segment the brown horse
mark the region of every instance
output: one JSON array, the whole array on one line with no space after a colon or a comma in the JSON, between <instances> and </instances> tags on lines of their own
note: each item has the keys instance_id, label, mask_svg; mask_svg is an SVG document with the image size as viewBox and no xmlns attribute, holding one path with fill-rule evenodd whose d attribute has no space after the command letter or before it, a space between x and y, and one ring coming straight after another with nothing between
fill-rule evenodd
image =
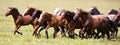
<instances>
[{"instance_id":1,"label":"brown horse","mask_svg":"<svg viewBox=\"0 0 120 45\"><path fill-rule=\"evenodd\" d=\"M109 24L106 18L104 17L106 16L100 15L95 15L93 16L88 13L88 12L81 10L83 9L78 9L78 7L75 12L75 16L72 18L75 20L80 17L81 18L83 27L81 32L82 36L82 39L84 37L84 33L86 33L83 31L88 31L92 36L92 32L96 29L103 28L101 29L106 29L108 30L103 30L101 31L105 31L108 37L106 38L110 39L110 35L109 32L110 28L108 31L109 25Z\"/></svg>"},{"instance_id":2,"label":"brown horse","mask_svg":"<svg viewBox=\"0 0 120 45\"><path fill-rule=\"evenodd\" d=\"M40 24L39 24L38 20L37 22L38 18L36 18L33 20L30 18L34 15L32 14L36 14L36 12L39 12L39 16L42 12L42 10L39 10L32 6L27 6L27 10L26 8L22 15L25 16L29 15L29 17L31 21L31 24L32 22L34 29L34 31L33 36L35 33L35 37L37 34L37 32L38 28L42 25ZM45 28L47 24L45 24L44 26ZM38 37L39 37L39 36L38 35Z\"/></svg>"},{"instance_id":3,"label":"brown horse","mask_svg":"<svg viewBox=\"0 0 120 45\"><path fill-rule=\"evenodd\" d=\"M32 7L28 7L24 12L23 15L32 15L31 18L31 20L38 23L38 19L40 16L42 12L42 10L39 10ZM40 34L40 32L44 29L45 29L47 25L47 21L45 19L41 22L44 22L40 24L40 28L41 27L39 31L38 29L38 33L37 33L39 38ZM62 31L61 30L62 37L65 36L64 32L65 34L64 27L63 26L61 27ZM48 31L47 33L47 38L48 36ZM58 27L57 30L60 30ZM37 24L36 23L36 25L37 25Z\"/></svg>"},{"instance_id":4,"label":"brown horse","mask_svg":"<svg viewBox=\"0 0 120 45\"><path fill-rule=\"evenodd\" d=\"M26 16L22 16L16 8L10 7L9 8L6 13L5 16L7 16L12 15L12 16L14 20L15 25L14 34L15 36L16 32L17 32L17 33L22 35L22 33L20 32L18 32L18 30L21 26L31 24L31 22L30 17Z\"/></svg>"},{"instance_id":5,"label":"brown horse","mask_svg":"<svg viewBox=\"0 0 120 45\"><path fill-rule=\"evenodd\" d=\"M69 37L74 39L74 34L75 36L74 30L77 29L81 29L82 28L81 21L82 20L77 19L79 20L73 20L73 18L75 14L74 12L65 10L60 10L60 12L59 12L62 17L61 16L61 20L66 20L66 24L65 25L67 28L67 30Z\"/></svg>"},{"instance_id":6,"label":"brown horse","mask_svg":"<svg viewBox=\"0 0 120 45\"><path fill-rule=\"evenodd\" d=\"M46 12L47 11L43 11L42 14L41 13L39 20L37 21L41 23L39 24L43 23L43 20L46 19L47 20L47 24L48 24L46 28L45 29L45 35L46 33L45 37L48 38L46 35L47 35L46 32L49 27L53 27L54 29L53 38L55 38L57 33L58 33L59 30L57 29L59 26L61 26L59 27L64 26L65 22L65 20L60 20L61 16L60 16Z\"/></svg>"}]
</instances>

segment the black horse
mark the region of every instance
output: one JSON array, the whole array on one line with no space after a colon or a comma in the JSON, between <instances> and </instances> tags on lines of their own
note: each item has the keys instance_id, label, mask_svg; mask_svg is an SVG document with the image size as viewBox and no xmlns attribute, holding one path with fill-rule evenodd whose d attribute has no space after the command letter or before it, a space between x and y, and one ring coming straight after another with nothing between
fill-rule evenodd
<instances>
[{"instance_id":1,"label":"black horse","mask_svg":"<svg viewBox=\"0 0 120 45\"><path fill-rule=\"evenodd\" d=\"M113 15L111 14L117 15L118 13L118 11L114 9L110 9L112 10L109 10L108 15Z\"/></svg>"},{"instance_id":2,"label":"black horse","mask_svg":"<svg viewBox=\"0 0 120 45\"><path fill-rule=\"evenodd\" d=\"M101 14L97 8L98 7L92 7L91 9L90 7L89 13L92 15L100 15Z\"/></svg>"}]
</instances>

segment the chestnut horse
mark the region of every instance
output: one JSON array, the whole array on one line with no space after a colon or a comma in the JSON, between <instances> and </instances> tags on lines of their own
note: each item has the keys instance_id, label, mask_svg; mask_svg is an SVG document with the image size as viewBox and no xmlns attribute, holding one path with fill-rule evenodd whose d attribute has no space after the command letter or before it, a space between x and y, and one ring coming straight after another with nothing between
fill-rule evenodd
<instances>
[{"instance_id":1,"label":"chestnut horse","mask_svg":"<svg viewBox=\"0 0 120 45\"><path fill-rule=\"evenodd\" d=\"M73 18L75 14L74 12L65 10L60 10L60 12L59 12L61 16L61 20L66 20L66 22L65 26L66 26L69 37L74 39L74 35L78 35L74 33L74 30L77 29L81 29L82 28L81 21L82 20L73 20Z\"/></svg>"},{"instance_id":2,"label":"chestnut horse","mask_svg":"<svg viewBox=\"0 0 120 45\"><path fill-rule=\"evenodd\" d=\"M80 18L76 20L73 20L73 18L75 14L74 12L65 10L62 10L60 11L62 14L61 13L62 17L61 19L66 19L67 20L67 24L66 27L68 28L68 32L70 35L68 35L72 38L74 38L74 30L77 29L82 29L83 27L81 23L81 19ZM86 35L87 36L89 36L88 32ZM80 31L79 33L79 38L80 36ZM71 33L72 33L73 34L71 34Z\"/></svg>"},{"instance_id":3,"label":"chestnut horse","mask_svg":"<svg viewBox=\"0 0 120 45\"><path fill-rule=\"evenodd\" d=\"M34 26L34 30L35 36L36 34L39 39L39 35L37 35L37 31L39 28L40 27L42 28L39 30L43 30L47 25L46 23L42 24L39 24L38 19L40 17L38 17L33 20L32 20L31 16L32 18L33 14L38 14L39 16L42 12L42 10L39 10L35 8L32 6L27 6L27 8L23 13L22 15L26 16L27 15L31 15L30 18L30 19L32 22Z\"/></svg>"},{"instance_id":4,"label":"chestnut horse","mask_svg":"<svg viewBox=\"0 0 120 45\"><path fill-rule=\"evenodd\" d=\"M15 25L14 34L15 36L16 32L17 32L17 33L22 35L22 33L18 31L19 28L24 25L32 24L33 25L31 22L30 17L26 16L22 16L17 9L13 7L9 7L5 15L6 16L12 15L12 16L14 20Z\"/></svg>"},{"instance_id":5,"label":"chestnut horse","mask_svg":"<svg viewBox=\"0 0 120 45\"><path fill-rule=\"evenodd\" d=\"M32 15L31 18L31 20L38 23L37 21L40 16L42 12L42 10L35 10L37 9L30 7L32 8L28 7L27 10L25 10L23 15ZM39 38L40 34L40 32L44 29L45 29L47 25L47 21L44 19L42 22L44 23L42 24L43 23L39 24L41 25L41 29L37 31L39 32L37 33ZM64 28L63 26L61 27L62 31L61 30L62 37L66 35L63 34L65 33ZM48 38L48 32L46 33L47 35ZM58 27L57 30L60 30Z\"/></svg>"},{"instance_id":6,"label":"chestnut horse","mask_svg":"<svg viewBox=\"0 0 120 45\"><path fill-rule=\"evenodd\" d=\"M46 32L49 27L53 27L54 29L53 38L55 38L57 33L58 33L59 30L57 29L59 26L61 26L59 27L64 26L65 22L65 20L60 20L61 16L60 16L46 12L47 11L43 11L42 14L41 13L39 20L37 21L41 23L39 24L43 23L43 20L46 19L47 20L47 24L48 24L46 28L45 29L45 35L46 33L45 37L48 38L46 35L47 35Z\"/></svg>"},{"instance_id":7,"label":"chestnut horse","mask_svg":"<svg viewBox=\"0 0 120 45\"><path fill-rule=\"evenodd\" d=\"M80 17L82 21L82 25L83 25L82 31L81 30L82 38L83 38L85 32L84 31L86 31L89 32L92 35L92 33L95 29L101 29L102 28L102 29L106 29L106 30L102 30L104 32L105 31L106 34L107 34L108 37L107 37L107 39L110 39L110 34L109 34L109 30L111 30L109 27L111 26L109 24L107 18L105 18L105 16L102 15L94 15L93 17L92 15L89 14L88 12L82 10L82 9L78 9L78 7L75 12L75 16L73 18L75 20L78 19ZM109 30L108 30L109 29Z\"/></svg>"}]
</instances>

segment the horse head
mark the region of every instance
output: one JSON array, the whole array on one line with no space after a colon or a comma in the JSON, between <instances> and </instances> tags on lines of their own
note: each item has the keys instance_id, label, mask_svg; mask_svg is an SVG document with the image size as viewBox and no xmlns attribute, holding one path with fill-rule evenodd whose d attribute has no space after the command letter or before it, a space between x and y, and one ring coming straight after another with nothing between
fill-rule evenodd
<instances>
[{"instance_id":1,"label":"horse head","mask_svg":"<svg viewBox=\"0 0 120 45\"><path fill-rule=\"evenodd\" d=\"M73 18L75 20L79 18L79 17L86 18L87 18L87 17L89 13L81 9L78 8L74 11L75 15Z\"/></svg>"},{"instance_id":2,"label":"horse head","mask_svg":"<svg viewBox=\"0 0 120 45\"><path fill-rule=\"evenodd\" d=\"M8 9L5 15L6 16L19 14L18 10L17 9L17 8L12 7L8 7Z\"/></svg>"},{"instance_id":3,"label":"horse head","mask_svg":"<svg viewBox=\"0 0 120 45\"><path fill-rule=\"evenodd\" d=\"M36 9L35 8L31 6L27 6L27 10L26 8L22 15L24 16L25 15L32 15L33 13Z\"/></svg>"}]
</instances>

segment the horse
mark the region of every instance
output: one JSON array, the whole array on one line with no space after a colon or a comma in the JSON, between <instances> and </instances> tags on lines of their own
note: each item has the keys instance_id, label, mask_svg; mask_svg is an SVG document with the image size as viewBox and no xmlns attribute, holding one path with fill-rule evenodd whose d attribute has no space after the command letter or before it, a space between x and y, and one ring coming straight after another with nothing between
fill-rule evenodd
<instances>
[{"instance_id":1,"label":"horse","mask_svg":"<svg viewBox=\"0 0 120 45\"><path fill-rule=\"evenodd\" d=\"M31 20L33 22L34 26L34 30L35 36L36 34L39 39L40 34L38 34L40 31L44 29L47 25L46 21L43 21L46 23L41 24L40 25L38 21L37 21L39 17L39 16L42 12L43 11L35 8L36 7L31 6L27 6L27 8L23 13L22 15L27 16L25 15L30 15L30 21ZM35 13L37 16L37 18L31 18L32 17L34 17ZM40 26L41 28L37 34L37 30L39 29Z\"/></svg>"},{"instance_id":2,"label":"horse","mask_svg":"<svg viewBox=\"0 0 120 45\"><path fill-rule=\"evenodd\" d=\"M117 13L118 15L118 11L113 9L108 12L108 16L107 16L110 22L112 22L111 19L113 19L113 18ZM91 15L100 15L100 13L96 7L92 7L89 12ZM116 30L116 34L117 33L117 29L118 30L115 25L111 27L114 28ZM119 22L117 25L119 26ZM115 15L113 15L114 13ZM114 26L115 26L116 27L114 27Z\"/></svg>"},{"instance_id":3,"label":"horse","mask_svg":"<svg viewBox=\"0 0 120 45\"><path fill-rule=\"evenodd\" d=\"M49 27L53 27L54 29L53 38L55 38L57 33L58 33L59 30L57 29L60 25L60 27L63 26L64 26L65 20L60 20L60 17L62 17L51 13L49 13L45 11L44 10L40 16L40 17L38 21L40 24L44 22L43 21L45 18L47 20L47 24L48 24L46 28L45 29L45 37L48 38L46 35L47 35L46 32Z\"/></svg>"},{"instance_id":4,"label":"horse","mask_svg":"<svg viewBox=\"0 0 120 45\"><path fill-rule=\"evenodd\" d=\"M97 7L93 6L95 7L90 8L89 13L92 15L100 15L101 14L99 10L98 11Z\"/></svg>"},{"instance_id":5,"label":"horse","mask_svg":"<svg viewBox=\"0 0 120 45\"><path fill-rule=\"evenodd\" d=\"M14 36L16 33L17 31L17 33L22 35L22 33L17 30L22 26L30 24L34 25L31 23L30 17L26 16L22 16L19 12L17 8L11 7L9 7L5 15L6 17L10 15L12 15L12 16L14 20L15 27L14 32Z\"/></svg>"},{"instance_id":6,"label":"horse","mask_svg":"<svg viewBox=\"0 0 120 45\"><path fill-rule=\"evenodd\" d=\"M75 33L74 34L74 30L77 29L81 29L82 28L81 21L82 20L73 20L73 18L75 14L74 12L66 10L60 10L60 12L59 12L61 16L61 20L66 20L66 24L65 25L67 29L68 34L70 38L74 39L74 35L78 35Z\"/></svg>"},{"instance_id":7,"label":"horse","mask_svg":"<svg viewBox=\"0 0 120 45\"><path fill-rule=\"evenodd\" d=\"M39 19L41 12L42 14L42 10L37 10L33 8L27 8L29 9L25 10L23 15L32 15L31 18L32 21L36 20L38 20L38 17ZM41 29L37 31L39 32L37 33L39 38L40 34L40 32L44 29L45 29L47 25L47 22L44 18L43 22L44 23L39 25L41 25ZM61 26L62 31L61 32L63 38L65 36L64 32L65 34L64 28L65 27ZM46 33L47 35L48 38L48 32ZM60 30L58 27L57 30ZM38 21L36 21L36 22L37 22Z\"/></svg>"},{"instance_id":8,"label":"horse","mask_svg":"<svg viewBox=\"0 0 120 45\"><path fill-rule=\"evenodd\" d=\"M112 9L108 11L107 15L113 15L111 14L117 15L118 14L118 10Z\"/></svg>"},{"instance_id":9,"label":"horse","mask_svg":"<svg viewBox=\"0 0 120 45\"><path fill-rule=\"evenodd\" d=\"M119 11L118 14L114 15L115 14L105 16L108 17L109 20L113 22L114 22L115 27L113 26L115 29L116 33L115 37L117 37L118 29L117 27L119 27L120 15ZM111 23L110 25L112 25Z\"/></svg>"},{"instance_id":10,"label":"horse","mask_svg":"<svg viewBox=\"0 0 120 45\"><path fill-rule=\"evenodd\" d=\"M107 39L111 39L110 38L109 30L112 30L108 27L110 26L107 19L106 20L105 16L101 15L95 15L93 16L87 12L81 9L79 9L77 8L75 12L75 16L72 18L75 20L79 18L81 18L83 27L81 32L82 38L84 37L84 33L86 33L83 31L86 31L90 33L92 36L92 32L96 29L102 29L100 28L104 29L108 29L107 30L103 30L101 31L107 34Z\"/></svg>"},{"instance_id":11,"label":"horse","mask_svg":"<svg viewBox=\"0 0 120 45\"><path fill-rule=\"evenodd\" d=\"M82 29L82 27L83 27L81 23L81 19L73 20L73 18L75 14L74 12L65 10L63 10L59 12L63 14L61 14L62 18L60 19L66 19L67 21L67 25L65 26L69 29L67 29L69 34L70 34L69 36L70 38L74 38L74 30L77 29ZM80 36L80 31L79 33L79 38ZM87 33L86 36L88 35ZM71 34L71 33L72 33L73 34Z\"/></svg>"}]
</instances>

